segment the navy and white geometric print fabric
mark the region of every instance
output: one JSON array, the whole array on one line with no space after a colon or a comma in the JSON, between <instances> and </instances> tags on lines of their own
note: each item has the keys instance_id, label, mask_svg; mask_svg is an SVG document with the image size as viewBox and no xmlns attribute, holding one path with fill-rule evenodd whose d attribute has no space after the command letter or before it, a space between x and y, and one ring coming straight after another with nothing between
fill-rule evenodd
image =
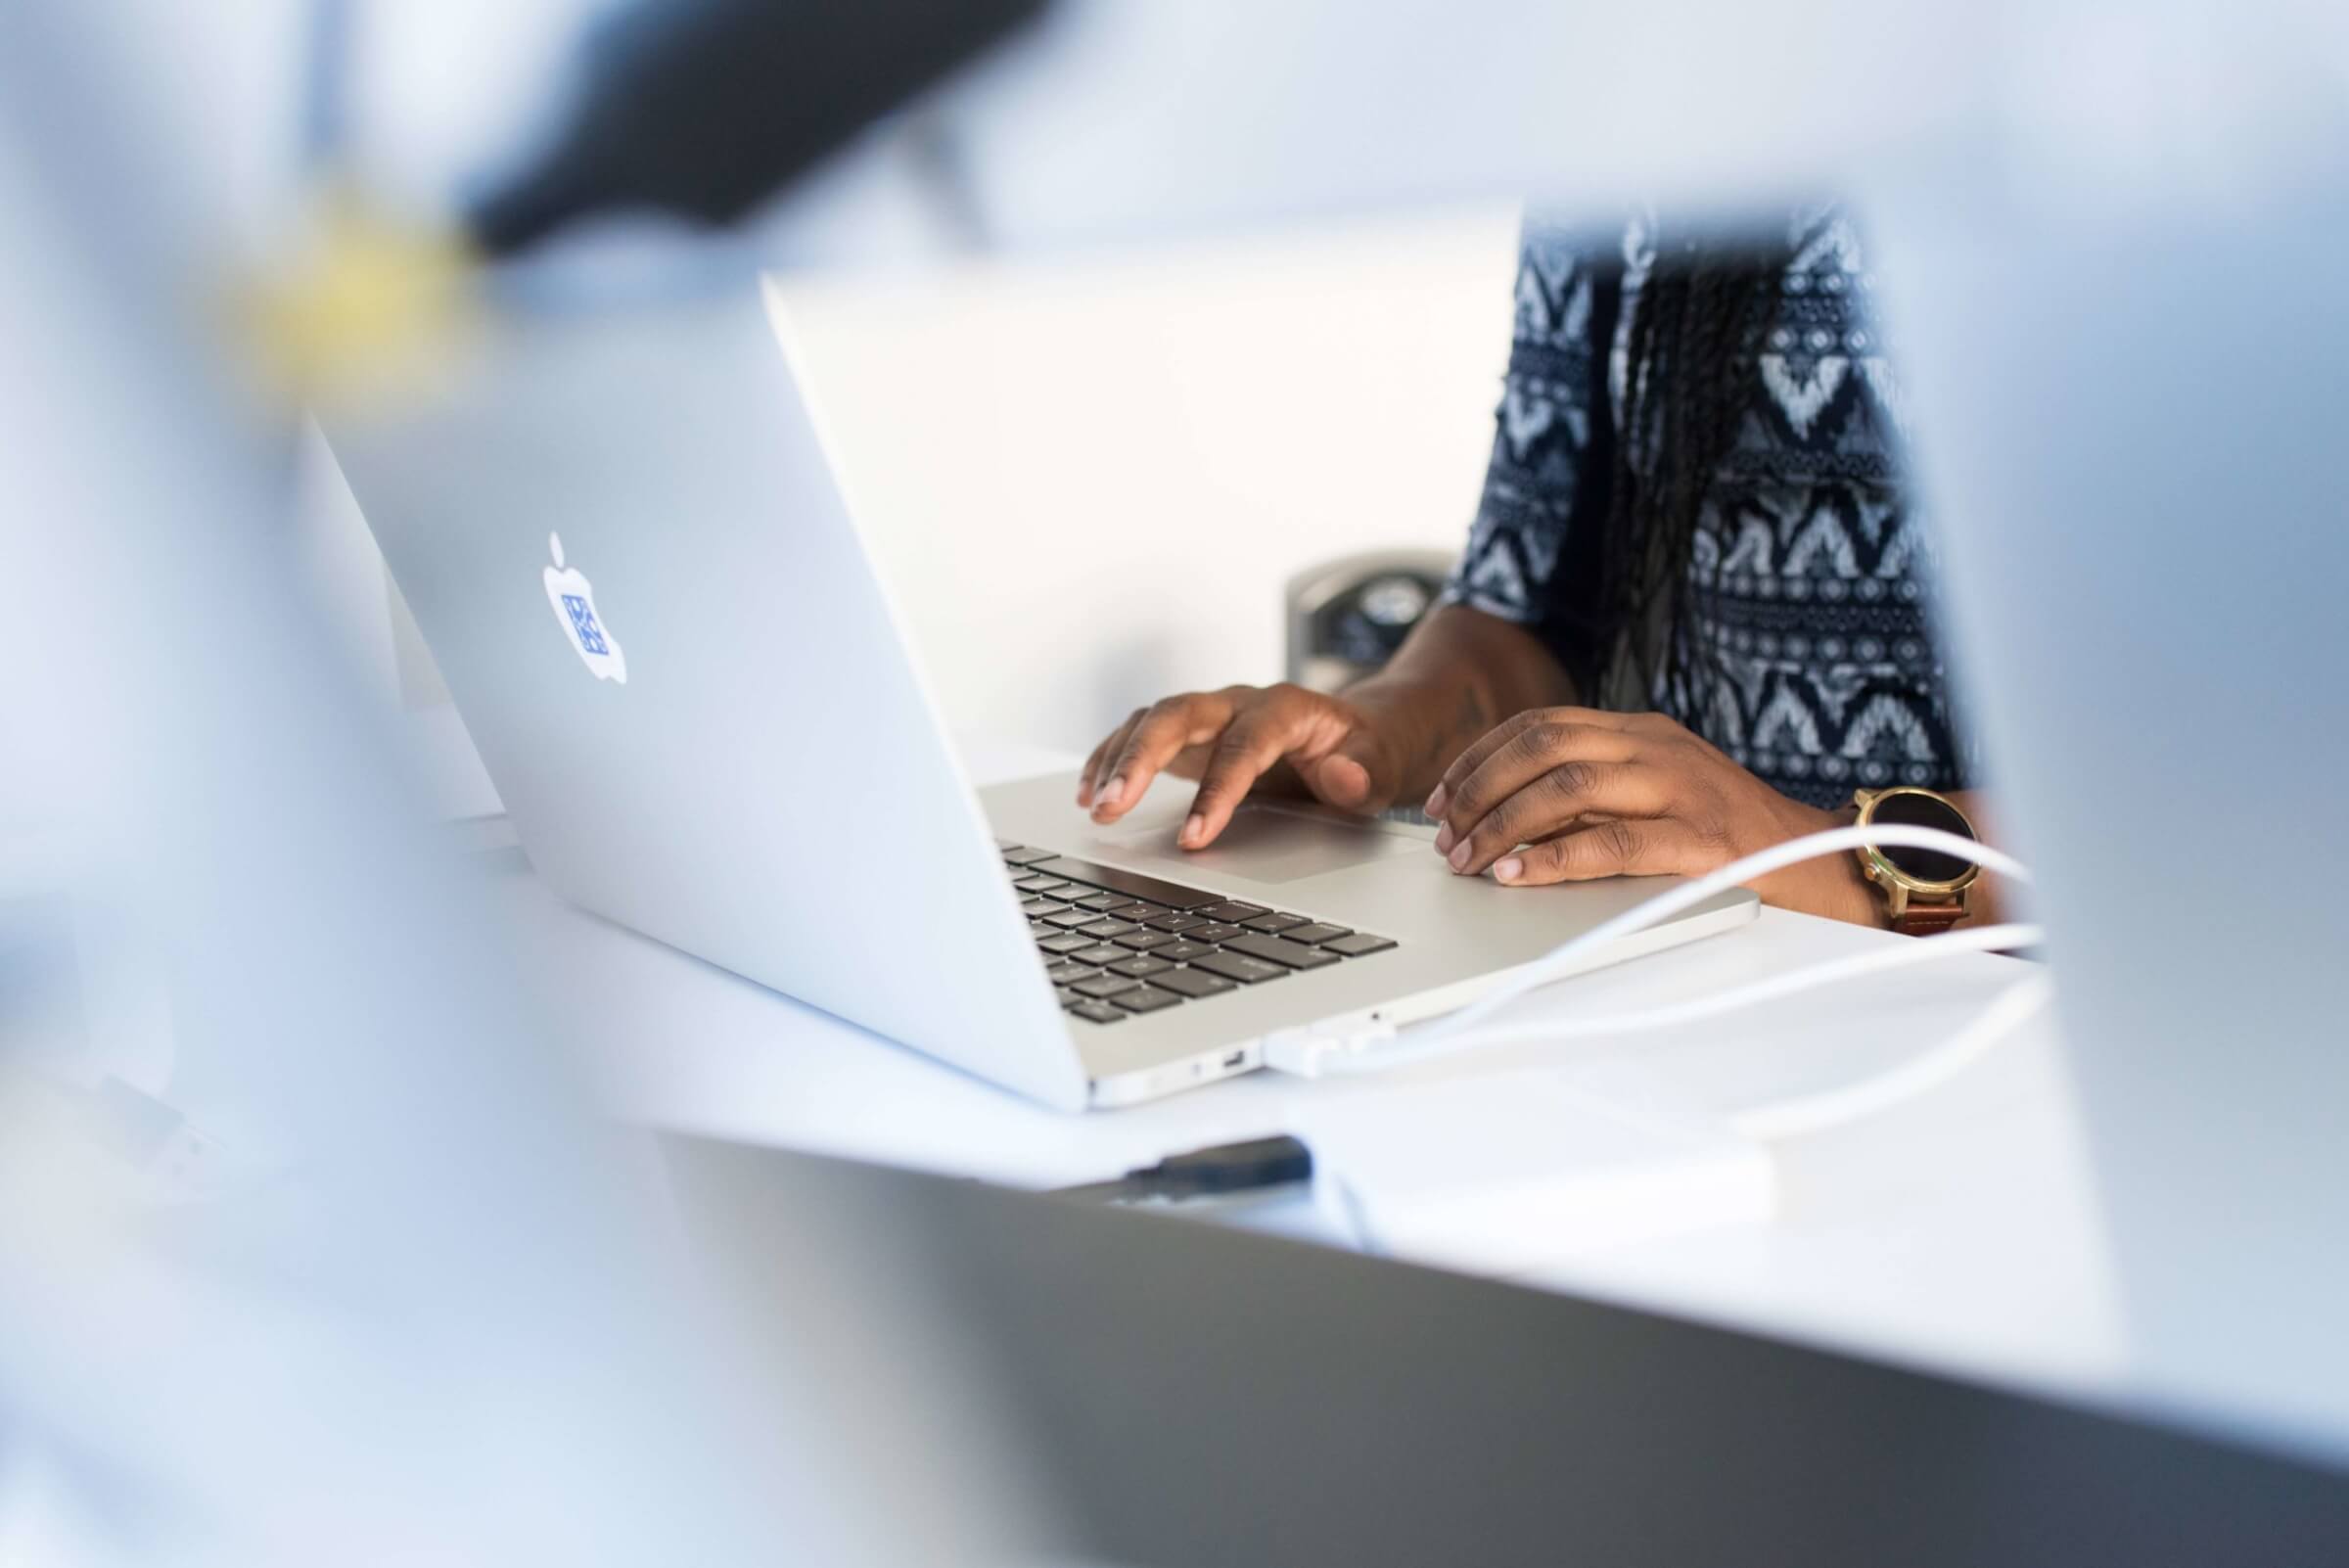
<instances>
[{"instance_id":1,"label":"navy and white geometric print fabric","mask_svg":"<svg viewBox=\"0 0 2349 1568\"><path fill-rule=\"evenodd\" d=\"M1875 285L1850 218L1834 206L1795 213L1779 295L1750 357L1754 380L1741 430L1701 503L1683 598L1685 670L1649 692L1649 700L1786 795L1826 807L1845 804L1855 786L1967 787L1967 748L1956 732L1944 663L1930 625L1931 545L1900 473L1905 411L1885 344L1867 306ZM1588 693L1598 654L1595 546L1608 512L1631 321L1654 252L1652 217L1596 233L1529 220L1521 242L1510 359L1480 506L1446 597L1535 629Z\"/></svg>"}]
</instances>

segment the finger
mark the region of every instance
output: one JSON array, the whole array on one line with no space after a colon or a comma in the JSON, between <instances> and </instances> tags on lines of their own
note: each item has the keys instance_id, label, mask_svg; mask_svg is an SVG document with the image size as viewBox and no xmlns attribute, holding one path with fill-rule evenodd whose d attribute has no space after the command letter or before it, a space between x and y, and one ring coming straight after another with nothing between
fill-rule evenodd
<instances>
[{"instance_id":1,"label":"finger","mask_svg":"<svg viewBox=\"0 0 2349 1568\"><path fill-rule=\"evenodd\" d=\"M1570 728L1590 732L1593 738L1604 731L1628 735L1627 720L1635 716L1578 708L1553 708L1523 711L1494 727L1456 756L1422 807L1430 818L1446 818L1461 782L1479 769L1496 752L1520 742L1529 731ZM1601 760L1619 760L1612 752Z\"/></svg>"},{"instance_id":2,"label":"finger","mask_svg":"<svg viewBox=\"0 0 2349 1568\"><path fill-rule=\"evenodd\" d=\"M1442 819L1459 781L1470 775L1498 748L1512 742L1528 728L1552 719L1557 710L1527 710L1512 715L1485 732L1455 757L1424 803L1423 811L1431 818Z\"/></svg>"},{"instance_id":3,"label":"finger","mask_svg":"<svg viewBox=\"0 0 2349 1568\"><path fill-rule=\"evenodd\" d=\"M1356 728L1347 730L1335 746L1317 753L1300 751L1291 755L1290 762L1311 792L1327 805L1368 815L1384 809L1393 802L1395 772L1385 748L1370 730Z\"/></svg>"},{"instance_id":4,"label":"finger","mask_svg":"<svg viewBox=\"0 0 2349 1568\"><path fill-rule=\"evenodd\" d=\"M1308 789L1323 803L1349 810L1371 813L1384 808L1386 801L1380 797L1373 768L1358 758L1338 751L1316 761L1295 764Z\"/></svg>"},{"instance_id":5,"label":"finger","mask_svg":"<svg viewBox=\"0 0 2349 1568\"><path fill-rule=\"evenodd\" d=\"M1454 871L1467 875L1479 874L1516 848L1578 824L1593 813L1610 817L1660 817L1669 813L1674 794L1671 775L1649 763L1568 761L1543 771L1498 803L1449 848L1447 859ZM1478 785L1473 777L1463 787L1463 796Z\"/></svg>"},{"instance_id":6,"label":"finger","mask_svg":"<svg viewBox=\"0 0 2349 1568\"><path fill-rule=\"evenodd\" d=\"M1448 853L1490 810L1549 769L1570 762L1623 762L1636 756L1641 743L1626 730L1584 723L1580 711L1550 710L1515 726L1506 737L1495 738L1473 761L1465 753L1448 773L1446 785L1440 786L1439 852Z\"/></svg>"},{"instance_id":7,"label":"finger","mask_svg":"<svg viewBox=\"0 0 2349 1568\"><path fill-rule=\"evenodd\" d=\"M1495 879L1508 886L1537 886L1621 875L1694 875L1704 868L1700 837L1684 824L1670 818L1609 820L1511 853L1494 866Z\"/></svg>"},{"instance_id":8,"label":"finger","mask_svg":"<svg viewBox=\"0 0 2349 1568\"><path fill-rule=\"evenodd\" d=\"M1133 729L1147 714L1148 709L1135 709L1095 751L1087 764L1080 804L1088 807L1107 780L1110 770Z\"/></svg>"},{"instance_id":9,"label":"finger","mask_svg":"<svg viewBox=\"0 0 2349 1568\"><path fill-rule=\"evenodd\" d=\"M1080 807L1089 807L1109 765L1122 751L1127 736L1148 710L1136 709L1091 751L1081 770L1077 799Z\"/></svg>"},{"instance_id":10,"label":"finger","mask_svg":"<svg viewBox=\"0 0 2349 1568\"><path fill-rule=\"evenodd\" d=\"M1089 803L1097 815L1103 807L1105 792L1115 777L1118 764L1126 756L1133 737L1148 719L1154 709L1137 709L1107 745L1092 776Z\"/></svg>"},{"instance_id":11,"label":"finger","mask_svg":"<svg viewBox=\"0 0 2349 1568\"><path fill-rule=\"evenodd\" d=\"M1610 819L1606 813L1593 811L1572 823L1559 827L1540 836L1526 841L1530 844L1542 843L1583 830L1588 827Z\"/></svg>"},{"instance_id":12,"label":"finger","mask_svg":"<svg viewBox=\"0 0 2349 1568\"><path fill-rule=\"evenodd\" d=\"M1214 738L1230 720L1235 705L1226 693L1193 693L1163 700L1144 713L1128 732L1124 744L1106 771L1091 811L1096 822L1114 822L1138 804L1155 776L1185 748Z\"/></svg>"},{"instance_id":13,"label":"finger","mask_svg":"<svg viewBox=\"0 0 2349 1568\"><path fill-rule=\"evenodd\" d=\"M1288 754L1300 736L1296 714L1283 705L1269 704L1248 710L1222 730L1206 766L1189 814L1176 839L1181 848L1198 849L1213 843L1228 824L1231 815L1261 776Z\"/></svg>"}]
</instances>

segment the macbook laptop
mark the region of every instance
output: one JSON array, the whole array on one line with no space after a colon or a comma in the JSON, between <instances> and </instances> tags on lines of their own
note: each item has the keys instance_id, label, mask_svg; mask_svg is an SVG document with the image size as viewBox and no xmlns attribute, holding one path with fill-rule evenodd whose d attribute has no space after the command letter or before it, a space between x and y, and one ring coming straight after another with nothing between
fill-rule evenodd
<instances>
[{"instance_id":1,"label":"macbook laptop","mask_svg":"<svg viewBox=\"0 0 2349 1568\"><path fill-rule=\"evenodd\" d=\"M539 876L576 904L1033 1098L1063 1109L1133 1103L1254 1069L1271 1032L1374 1019L1400 1023L1465 1004L1505 974L1660 890L1657 878L1519 891L1449 873L1421 828L1260 800L1207 852L1174 848L1189 786L1166 779L1121 824L1103 829L1074 807L1075 772L973 790L965 779L826 457L817 423L788 365L781 312L748 285L681 302L507 309L424 392L386 409L323 410L320 421ZM1610 963L1751 920L1755 899L1729 893L1592 957Z\"/></svg>"}]
</instances>

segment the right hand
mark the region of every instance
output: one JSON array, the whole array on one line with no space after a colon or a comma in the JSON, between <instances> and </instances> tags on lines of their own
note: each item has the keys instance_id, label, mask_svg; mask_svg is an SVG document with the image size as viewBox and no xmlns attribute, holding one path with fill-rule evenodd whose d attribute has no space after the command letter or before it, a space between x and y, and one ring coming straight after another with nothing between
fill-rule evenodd
<instances>
[{"instance_id":1,"label":"right hand","mask_svg":"<svg viewBox=\"0 0 2349 1568\"><path fill-rule=\"evenodd\" d=\"M1286 683L1267 688L1232 686L1216 692L1177 694L1134 713L1094 749L1082 771L1076 801L1099 823L1114 823L1135 806L1160 771L1200 779L1200 787L1176 841L1183 849L1203 849L1223 831L1233 811L1260 780L1294 785L1329 806L1367 814L1383 809L1394 800L1401 770L1394 748L1363 710L1334 697Z\"/></svg>"}]
</instances>

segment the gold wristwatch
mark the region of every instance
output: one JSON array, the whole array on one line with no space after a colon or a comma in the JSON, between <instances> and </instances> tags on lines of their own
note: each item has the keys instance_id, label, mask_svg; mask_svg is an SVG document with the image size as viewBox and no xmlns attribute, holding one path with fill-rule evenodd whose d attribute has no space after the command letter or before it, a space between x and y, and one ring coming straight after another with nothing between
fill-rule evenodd
<instances>
[{"instance_id":1,"label":"gold wristwatch","mask_svg":"<svg viewBox=\"0 0 2349 1568\"><path fill-rule=\"evenodd\" d=\"M1865 877L1885 899L1892 929L1907 935L1928 935L1946 930L1968 915L1968 892L1980 875L1980 866L1943 852L1869 845L1856 852ZM1854 797L1858 824L1885 823L1938 828L1977 841L1980 837L1967 817L1950 798L1926 789L1904 786L1879 791L1858 790Z\"/></svg>"}]
</instances>

